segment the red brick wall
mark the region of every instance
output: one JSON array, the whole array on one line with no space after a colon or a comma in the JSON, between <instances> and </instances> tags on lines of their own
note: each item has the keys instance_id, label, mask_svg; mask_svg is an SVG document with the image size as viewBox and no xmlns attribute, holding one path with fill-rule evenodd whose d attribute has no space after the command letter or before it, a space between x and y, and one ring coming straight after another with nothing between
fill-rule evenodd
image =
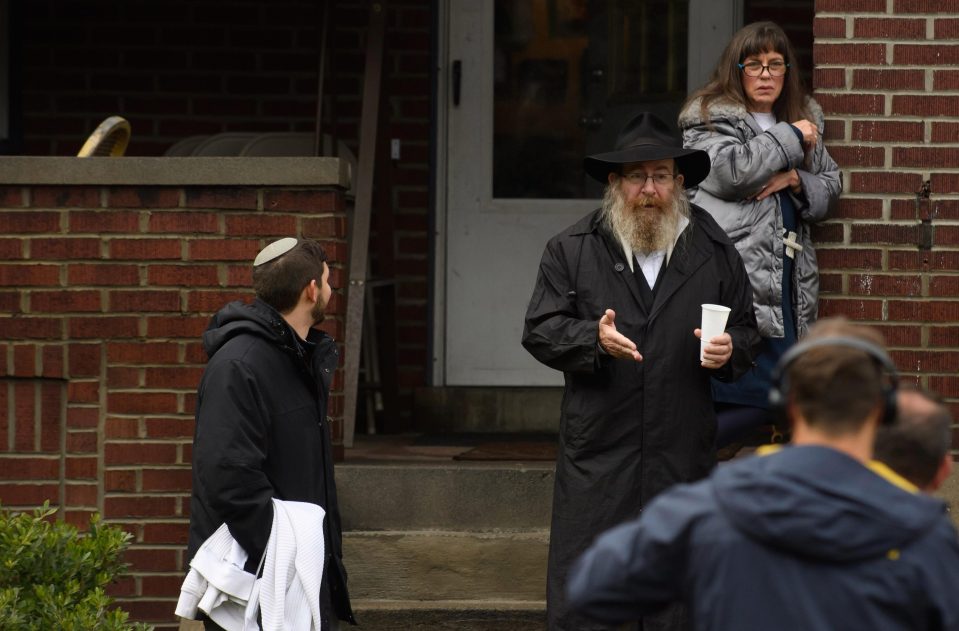
<instances>
[{"instance_id":1,"label":"red brick wall","mask_svg":"<svg viewBox=\"0 0 959 631\"><path fill-rule=\"evenodd\" d=\"M68 3L55 0L32 0L21 7L18 28L21 41L24 154L33 155L74 155L97 124L115 113L130 119L133 132L127 155L160 155L171 145L186 136L234 131L312 131L315 127L321 1L311 0L164 0L94 0ZM430 245L429 221L431 72L430 47L432 18L430 0L390 0L388 9L380 135L402 141L402 160L378 162L376 173L377 192L373 224L371 275L396 279L396 301L380 308L381 338L399 340L384 373L398 372L401 394L393 430L410 424L412 388L425 384L429 365L427 337ZM331 21L322 127L357 152L369 1L363 0L330 0Z\"/></svg>"},{"instance_id":2,"label":"red brick wall","mask_svg":"<svg viewBox=\"0 0 959 631\"><path fill-rule=\"evenodd\" d=\"M397 340L396 359L400 389L401 427L411 427L412 389L426 384L432 367L428 339L430 266L433 258L430 225L430 176L432 83L430 47L433 29L429 0L413 0L404 2L391 2L392 14L388 27L386 72L389 77L385 87L389 103L387 137L402 139L402 160L389 162L387 177L392 184L388 202L394 210L391 227L380 225L392 234L388 237L395 257L390 268L377 264L373 269L381 276L397 278L396 336Z\"/></svg>"},{"instance_id":3,"label":"red brick wall","mask_svg":"<svg viewBox=\"0 0 959 631\"><path fill-rule=\"evenodd\" d=\"M276 237L298 235L321 239L337 262L345 260L345 208L340 189L290 189L231 187L31 187L0 188L0 358L0 500L5 508L33 507L48 499L60 507L66 520L83 526L93 511L131 531L135 542L127 557L133 574L113 589L133 618L173 628L173 610L184 572L195 390L206 360L199 341L212 313L230 300L250 298L250 263L258 250ZM345 300L336 294L324 328L342 342ZM342 374L336 375L331 409L338 437L342 431ZM345 279L341 265L334 265L331 282L343 288Z\"/></svg>"},{"instance_id":4,"label":"red brick wall","mask_svg":"<svg viewBox=\"0 0 959 631\"><path fill-rule=\"evenodd\" d=\"M959 98L956 66L959 61L959 5L931 0L818 0L815 24L816 97L827 112L826 144L844 171L845 189L836 218L816 231L822 274L822 315L845 315L877 325L886 336L898 365L908 377L947 396L955 415L959 416L959 272L959 152L954 148L959 135Z\"/></svg>"},{"instance_id":5,"label":"red brick wall","mask_svg":"<svg viewBox=\"0 0 959 631\"><path fill-rule=\"evenodd\" d=\"M296 232L329 240L335 261L347 261L342 198L310 192L281 193L245 188L148 189L119 187L21 188L0 189L0 480L0 498L6 506L32 506L50 497L77 523L96 509L135 533L134 576L118 588L137 619L172 623L172 607L183 568L193 393L203 360L197 341L210 313L234 295L248 295L250 256L270 238ZM959 415L959 175L954 147L959 136L958 9L930 0L817 0L814 86L827 114L826 142L845 172L846 190L836 217L818 230L824 315L845 314L882 328L906 374L945 394ZM129 155L155 155L183 136L233 130L311 130L315 113L318 5L314 0L171 0L164 2L96 0L80 3L34 0L23 4L20 51L26 154L73 155L96 124L113 113L127 116L134 126ZM401 392L399 429L408 421L411 388L426 382L430 195L430 0L392 0L388 12L382 136L402 140L402 160L377 164L378 204L374 217L373 273L398 279L395 315L379 312L386 324L393 316L399 333L396 352ZM362 0L334 0L331 60L326 88L326 128L356 149L367 15ZM799 49L809 0L747 0L746 20L773 19L784 24ZM916 246L923 234L931 234L931 249ZM342 341L342 323L334 319L332 332ZM341 268L332 282L345 286ZM928 180L929 195L916 197Z\"/></svg>"}]
</instances>

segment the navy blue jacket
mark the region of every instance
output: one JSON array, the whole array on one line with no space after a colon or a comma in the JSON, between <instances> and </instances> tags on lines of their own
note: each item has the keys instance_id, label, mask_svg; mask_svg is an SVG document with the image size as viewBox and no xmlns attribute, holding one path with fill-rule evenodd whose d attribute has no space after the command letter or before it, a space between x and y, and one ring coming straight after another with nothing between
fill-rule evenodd
<instances>
[{"instance_id":1,"label":"navy blue jacket","mask_svg":"<svg viewBox=\"0 0 959 631\"><path fill-rule=\"evenodd\" d=\"M942 501L908 489L909 484L881 465L870 468L841 453L825 447L802 446L723 465L706 481L676 487L655 499L642 517L603 534L577 563L568 584L570 603L586 615L611 623L633 619L673 601L686 601L696 630L842 630L959 629L959 542Z\"/></svg>"}]
</instances>

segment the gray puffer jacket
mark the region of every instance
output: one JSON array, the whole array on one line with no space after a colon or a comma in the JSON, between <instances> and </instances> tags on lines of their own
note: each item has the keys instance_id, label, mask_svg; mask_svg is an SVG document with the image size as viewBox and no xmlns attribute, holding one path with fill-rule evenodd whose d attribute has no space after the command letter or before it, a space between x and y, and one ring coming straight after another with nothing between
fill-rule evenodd
<instances>
[{"instance_id":1,"label":"gray puffer jacket","mask_svg":"<svg viewBox=\"0 0 959 631\"><path fill-rule=\"evenodd\" d=\"M709 212L730 237L743 259L753 287L754 306L760 334L764 337L783 337L782 288L784 233L779 195L772 195L761 201L750 199L778 172L795 168L801 180L802 191L797 196L787 188L797 211L799 228L797 239L804 249L796 253L792 296L798 334L802 337L816 317L818 304L818 266L810 235L810 224L824 220L842 192L841 172L820 141L807 159L797 135L788 122L779 122L764 133L744 106L724 99L713 100L708 111L708 120L704 120L698 98L681 111L678 122L686 147L704 150L709 154L712 166L708 177L689 193L691 200ZM824 123L821 107L811 97L806 104L812 120L821 130Z\"/></svg>"}]
</instances>

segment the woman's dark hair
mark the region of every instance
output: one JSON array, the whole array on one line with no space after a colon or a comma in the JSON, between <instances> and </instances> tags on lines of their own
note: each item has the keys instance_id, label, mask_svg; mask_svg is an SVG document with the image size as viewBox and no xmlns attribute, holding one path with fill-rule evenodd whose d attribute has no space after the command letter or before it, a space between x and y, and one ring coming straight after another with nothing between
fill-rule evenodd
<instances>
[{"instance_id":1,"label":"woman's dark hair","mask_svg":"<svg viewBox=\"0 0 959 631\"><path fill-rule=\"evenodd\" d=\"M281 313L287 313L297 305L302 291L313 279L321 283L327 256L323 248L316 240L300 239L292 249L278 258L253 268L253 286L256 296Z\"/></svg>"},{"instance_id":2,"label":"woman's dark hair","mask_svg":"<svg viewBox=\"0 0 959 631\"><path fill-rule=\"evenodd\" d=\"M782 92L773 105L773 111L778 121L793 122L811 117L806 105L807 92L798 71L796 55L784 31L774 22L765 21L747 24L734 35L722 54L709 82L690 96L685 103L688 104L701 97L701 113L703 120L708 120L708 106L717 99L724 98L748 108L748 101L743 88L743 71L738 67L747 57L767 52L779 52L789 66L783 80Z\"/></svg>"}]
</instances>

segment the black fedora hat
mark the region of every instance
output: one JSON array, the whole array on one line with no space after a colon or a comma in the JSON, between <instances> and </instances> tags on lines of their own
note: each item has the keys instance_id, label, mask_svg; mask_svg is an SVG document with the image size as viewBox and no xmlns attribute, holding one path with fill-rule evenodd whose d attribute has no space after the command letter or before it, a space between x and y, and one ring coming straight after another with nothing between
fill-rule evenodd
<instances>
[{"instance_id":1,"label":"black fedora hat","mask_svg":"<svg viewBox=\"0 0 959 631\"><path fill-rule=\"evenodd\" d=\"M628 122L618 136L615 150L586 157L583 163L585 171L592 177L602 183L607 183L609 172L620 173L623 164L672 158L676 161L678 171L684 175L684 187L688 188L698 185L710 172L710 161L707 153L701 150L683 148L681 142L674 135L665 122L651 112L642 112Z\"/></svg>"}]
</instances>

